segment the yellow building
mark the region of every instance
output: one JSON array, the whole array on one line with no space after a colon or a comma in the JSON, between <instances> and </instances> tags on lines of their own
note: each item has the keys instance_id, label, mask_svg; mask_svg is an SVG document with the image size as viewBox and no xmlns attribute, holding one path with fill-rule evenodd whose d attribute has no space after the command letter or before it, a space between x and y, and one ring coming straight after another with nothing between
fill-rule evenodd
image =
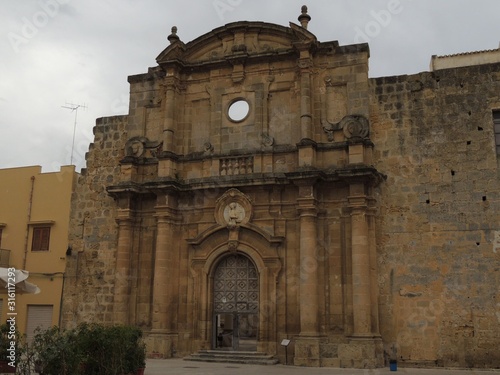
<instances>
[{"instance_id":1,"label":"yellow building","mask_svg":"<svg viewBox=\"0 0 500 375\"><path fill-rule=\"evenodd\" d=\"M22 333L26 333L30 338L37 326L46 327L59 324L60 308L67 252L71 251L68 244L68 231L71 195L77 175L74 166L62 166L59 172L42 173L40 165L16 168L0 169L0 267L5 267L26 270L30 273L28 281L38 286L42 292L38 294L25 294L18 290L15 297L16 327ZM0 293L0 321L5 322L8 317L7 294L3 289Z\"/></svg>"}]
</instances>

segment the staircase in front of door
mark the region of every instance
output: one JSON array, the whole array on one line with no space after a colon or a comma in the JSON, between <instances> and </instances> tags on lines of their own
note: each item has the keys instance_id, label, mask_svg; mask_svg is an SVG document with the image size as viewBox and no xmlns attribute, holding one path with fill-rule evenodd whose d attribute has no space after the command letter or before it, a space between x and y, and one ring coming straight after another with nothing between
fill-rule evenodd
<instances>
[{"instance_id":1,"label":"staircase in front of door","mask_svg":"<svg viewBox=\"0 0 500 375\"><path fill-rule=\"evenodd\" d=\"M213 350L201 350L183 359L191 361L212 362L235 363L242 364L274 365L280 362L274 356L263 353L252 351L235 351Z\"/></svg>"}]
</instances>

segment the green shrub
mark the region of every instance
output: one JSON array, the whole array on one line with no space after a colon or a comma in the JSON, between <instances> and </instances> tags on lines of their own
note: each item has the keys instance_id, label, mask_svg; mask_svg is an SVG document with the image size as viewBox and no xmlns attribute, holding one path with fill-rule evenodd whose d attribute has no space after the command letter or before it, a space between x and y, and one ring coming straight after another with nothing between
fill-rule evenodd
<instances>
[{"instance_id":1,"label":"green shrub","mask_svg":"<svg viewBox=\"0 0 500 375\"><path fill-rule=\"evenodd\" d=\"M136 327L124 326L106 326L98 324L82 324L71 330L61 330L56 327L37 332L31 345L25 344L31 354L30 358L36 358L37 368L42 371L44 375L120 375L135 374L138 368L145 368L145 346L142 340L142 331ZM23 367L30 367L30 363Z\"/></svg>"},{"instance_id":2,"label":"green shrub","mask_svg":"<svg viewBox=\"0 0 500 375\"><path fill-rule=\"evenodd\" d=\"M43 375L73 375L80 374L79 367L83 357L82 349L78 344L78 338L74 330L62 331L57 327L53 327L43 331L37 330L32 343L32 349L36 355L36 360L43 370Z\"/></svg>"},{"instance_id":3,"label":"green shrub","mask_svg":"<svg viewBox=\"0 0 500 375\"><path fill-rule=\"evenodd\" d=\"M82 324L77 329L81 347L86 356L83 361L86 375L110 375L135 373L138 368L145 367L145 348L142 339L142 331L138 328L126 326L104 326L96 324Z\"/></svg>"}]
</instances>

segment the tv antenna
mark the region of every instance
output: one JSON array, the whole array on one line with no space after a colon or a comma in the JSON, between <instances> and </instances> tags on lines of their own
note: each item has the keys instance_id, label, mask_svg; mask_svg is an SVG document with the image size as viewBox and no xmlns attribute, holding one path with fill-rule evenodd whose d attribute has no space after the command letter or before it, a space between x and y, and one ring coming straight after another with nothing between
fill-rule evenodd
<instances>
[{"instance_id":1,"label":"tv antenna","mask_svg":"<svg viewBox=\"0 0 500 375\"><path fill-rule=\"evenodd\" d=\"M82 104L78 104L70 103L66 102L66 105L60 107L71 110L71 112L75 112L74 124L73 135L71 154L70 165L73 165L73 157L74 149L75 137L77 122L77 117L78 109L81 109L80 108L84 110L88 108L85 104L81 105Z\"/></svg>"}]
</instances>

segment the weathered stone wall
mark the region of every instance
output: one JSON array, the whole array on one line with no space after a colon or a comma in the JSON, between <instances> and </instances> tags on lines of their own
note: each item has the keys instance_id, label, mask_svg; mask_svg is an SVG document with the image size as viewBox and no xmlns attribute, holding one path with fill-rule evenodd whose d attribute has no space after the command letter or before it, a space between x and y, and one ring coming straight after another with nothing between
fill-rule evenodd
<instances>
[{"instance_id":1,"label":"weathered stone wall","mask_svg":"<svg viewBox=\"0 0 500 375\"><path fill-rule=\"evenodd\" d=\"M90 144L89 150L86 156L87 166L79 177L73 194L70 224L69 244L72 248L71 255L67 256L66 273L62 311L62 327L70 327L82 322L90 321L108 323L113 323L113 292L115 276L116 242L117 231L115 203L106 191L106 186L117 182L120 175L119 161L123 156L123 150L127 134L125 128L127 116L98 118L94 130L94 143Z\"/></svg>"},{"instance_id":2,"label":"weathered stone wall","mask_svg":"<svg viewBox=\"0 0 500 375\"><path fill-rule=\"evenodd\" d=\"M499 366L499 262L498 253L500 193L491 111L500 107L498 65L487 65L406 76L368 79L368 46L339 46L337 42L318 43L310 33L295 26L288 29L268 24L244 22L223 27L186 44L171 34L171 45L157 58L158 66L143 74L130 77L130 115L98 119L87 162L74 194L70 242L74 252L68 258L62 321L66 327L84 321L135 324L145 329L149 354L161 357L181 356L214 346L214 270L223 257L236 251L252 259L260 273L259 349L285 360L279 343L285 338L293 339L288 352L296 365L355 367L382 366L382 341L387 354L394 346L401 362L450 366ZM245 223L231 223L219 213L234 202L246 202ZM250 114L242 121L228 121L228 106L239 98L249 102Z\"/></svg>"},{"instance_id":3,"label":"weathered stone wall","mask_svg":"<svg viewBox=\"0 0 500 375\"><path fill-rule=\"evenodd\" d=\"M500 367L500 313L500 293L500 257L495 244L500 228L500 192L498 158L495 151L492 110L500 107L500 64L452 69L414 75L372 79L371 117L375 164L378 170L387 175L387 181L380 186L377 198L380 205L378 225L378 247L381 333L388 351L392 344L397 346L398 356L403 362L469 367Z\"/></svg>"},{"instance_id":4,"label":"weathered stone wall","mask_svg":"<svg viewBox=\"0 0 500 375\"><path fill-rule=\"evenodd\" d=\"M99 119L87 164L75 192L71 239L75 253L68 259L68 279L65 290L64 326L84 321L133 324L145 329L149 354L162 357L183 356L197 350L211 348L214 335L213 271L220 259L236 250L245 254L260 266L259 350L285 358L278 344L285 338L293 338L288 352L298 365L374 367L381 364L370 333L379 331L369 285L369 254L374 252L373 226L371 189L368 185L379 177L370 166L372 147L365 118L369 115L368 45L341 47L335 42L320 44L308 33L299 52L293 41L306 31L280 28L276 42L281 54L271 53L267 44L249 44L249 51L264 55L250 56L242 72L239 65L216 60L200 63L189 60L197 51L187 51L186 68L165 58L145 74L131 76L129 116ZM232 188L249 198L249 226L227 229L228 223L215 220L220 200ZM242 97L251 105L249 115L242 121L230 121L227 111L231 102ZM351 241L358 247L358 262L367 272L357 270L361 308L352 296L353 268ZM259 24L245 38L265 38L276 26ZM351 226L351 210L357 210L357 228ZM249 23L231 26L241 33ZM358 341L352 343L345 337L358 333ZM212 38L216 52L220 38ZM217 53L233 54L233 47ZM308 51L318 49L313 57Z\"/></svg>"}]
</instances>

